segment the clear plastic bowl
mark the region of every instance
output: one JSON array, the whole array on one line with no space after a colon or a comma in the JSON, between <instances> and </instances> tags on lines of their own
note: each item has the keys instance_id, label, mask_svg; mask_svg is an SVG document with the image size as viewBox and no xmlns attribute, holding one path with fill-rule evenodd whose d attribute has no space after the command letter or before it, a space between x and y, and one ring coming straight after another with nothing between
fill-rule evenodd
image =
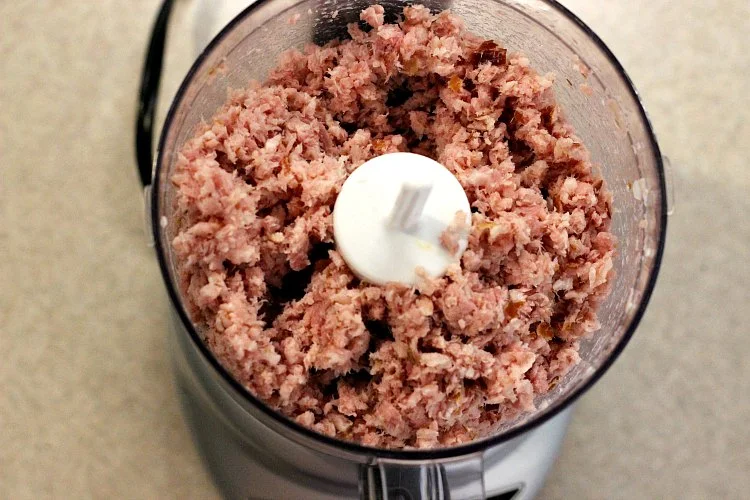
<instances>
[{"instance_id":1,"label":"clear plastic bowl","mask_svg":"<svg viewBox=\"0 0 750 500\"><path fill-rule=\"evenodd\" d=\"M209 117L226 101L228 88L244 88L251 79L263 80L283 50L310 42L323 43L335 37L346 36L346 23L358 21L359 12L370 3L365 1L288 0L261 0L246 9L218 34L194 64L175 97L162 132L154 167L151 205L154 234L159 261L176 314L176 323L216 384L231 393L238 406L257 423L241 425L261 425L308 450L359 462L377 459L422 463L453 459L498 446L552 417L588 389L614 361L638 325L654 286L662 254L666 228L667 202L662 156L642 104L624 69L602 42L585 24L560 5L550 0L490 0L424 1L434 12L448 8L463 18L469 30L481 36L496 39L510 50L523 52L540 73L553 72L556 76L555 91L561 107L598 164L615 198L612 230L618 239L613 290L599 311L601 330L580 345L581 362L552 391L536 400L538 410L504 426L496 434L464 445L433 450L389 450L369 448L323 436L299 425L272 410L237 383L206 348L188 316L178 286L175 258L171 247L175 226L170 220L174 193L170 181L177 152L204 118ZM383 0L387 21L403 8L404 2ZM586 79L580 70L581 66L592 70ZM297 23L290 24L289 19L299 15ZM592 92L581 91L584 83Z\"/></svg>"}]
</instances>

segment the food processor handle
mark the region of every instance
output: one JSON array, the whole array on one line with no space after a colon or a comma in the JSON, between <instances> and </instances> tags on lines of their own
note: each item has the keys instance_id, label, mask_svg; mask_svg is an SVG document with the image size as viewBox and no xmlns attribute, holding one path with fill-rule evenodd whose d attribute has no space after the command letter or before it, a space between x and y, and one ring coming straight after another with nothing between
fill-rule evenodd
<instances>
[{"instance_id":1,"label":"food processor handle","mask_svg":"<svg viewBox=\"0 0 750 500\"><path fill-rule=\"evenodd\" d=\"M449 463L424 462L418 464L380 459L368 464L360 466L360 500L449 500L453 498L485 499L483 454L477 454Z\"/></svg>"},{"instance_id":2,"label":"food processor handle","mask_svg":"<svg viewBox=\"0 0 750 500\"><path fill-rule=\"evenodd\" d=\"M152 31L144 65L142 71L135 135L136 158L141 182L145 186L151 184L153 161L154 119L162 71L163 59L167 27L169 18L172 8L173 0L164 0L160 9Z\"/></svg>"}]
</instances>

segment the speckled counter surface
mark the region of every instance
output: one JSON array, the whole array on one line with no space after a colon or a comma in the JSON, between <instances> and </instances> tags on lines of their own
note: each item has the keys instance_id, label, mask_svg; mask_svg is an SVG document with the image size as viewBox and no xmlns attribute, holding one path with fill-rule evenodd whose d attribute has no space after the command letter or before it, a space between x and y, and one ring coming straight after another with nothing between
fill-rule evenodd
<instances>
[{"instance_id":1,"label":"speckled counter surface","mask_svg":"<svg viewBox=\"0 0 750 500\"><path fill-rule=\"evenodd\" d=\"M153 252L144 245L141 198L133 160L132 134L139 69L158 0L0 1L0 339L0 498L209 498L217 496L192 447L173 390L165 348L167 305ZM676 166L678 198L660 279L645 319L625 353L597 386L581 399L563 452L541 498L548 499L651 498L746 498L750 489L750 331L747 322L750 279L750 200L750 107L746 103L750 90L750 4L747 0L611 1L570 0L563 2L589 23L618 55L642 94L664 149ZM172 49L167 93L192 61L185 46Z\"/></svg>"}]
</instances>

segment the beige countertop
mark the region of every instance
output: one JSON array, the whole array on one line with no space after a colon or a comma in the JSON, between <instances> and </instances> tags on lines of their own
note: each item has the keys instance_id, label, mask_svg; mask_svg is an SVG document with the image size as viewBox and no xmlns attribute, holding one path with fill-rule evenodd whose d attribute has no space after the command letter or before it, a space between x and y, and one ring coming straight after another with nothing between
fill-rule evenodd
<instances>
[{"instance_id":1,"label":"beige countertop","mask_svg":"<svg viewBox=\"0 0 750 500\"><path fill-rule=\"evenodd\" d=\"M0 1L0 340L0 498L212 498L216 494L192 446L177 405L165 350L167 303L152 250L144 246L141 197L132 156L136 89L146 41L158 0L117 1L113 0ZM750 302L750 227L748 223L750 179L750 55L750 3L746 0L703 1L634 0L603 2L568 0L567 4L599 33L621 60L641 92L665 152L673 159L678 179L677 211L671 219L664 266L649 309L630 346L598 385L581 399L564 449L542 497L546 499L653 498L747 498L750 491L750 332L746 316ZM172 73L184 72L186 65L175 48Z\"/></svg>"}]
</instances>

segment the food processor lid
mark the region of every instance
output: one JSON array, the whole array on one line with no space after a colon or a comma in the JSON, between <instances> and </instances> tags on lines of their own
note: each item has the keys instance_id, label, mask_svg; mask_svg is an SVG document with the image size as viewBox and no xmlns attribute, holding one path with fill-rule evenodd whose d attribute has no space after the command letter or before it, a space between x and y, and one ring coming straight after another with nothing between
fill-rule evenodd
<instances>
[{"instance_id":1,"label":"food processor lid","mask_svg":"<svg viewBox=\"0 0 750 500\"><path fill-rule=\"evenodd\" d=\"M151 225L159 263L170 299L191 339L227 385L235 391L254 408L260 410L274 426L292 431L292 437L306 444L313 443L333 454L363 457L378 457L397 460L433 460L448 459L477 453L510 440L547 421L573 402L597 382L619 355L631 337L644 313L655 284L663 254L666 231L667 204L666 197L661 194L666 192L663 164L658 144L649 120L638 94L623 67L600 38L574 14L555 0L537 0L576 25L595 45L625 82L631 95L637 106L637 112L645 130L656 167L660 191L659 202L659 230L653 262L643 293L626 331L612 349L608 357L590 375L588 379L565 395L527 417L520 423L502 432L456 446L431 449L387 449L370 447L320 434L293 421L265 404L234 379L202 341L185 308L176 285L171 278L168 259L163 236L164 227L160 222L160 191L165 188L159 174L165 163L164 151L168 133L177 109L205 61L219 45L254 14L268 4L278 2L283 5L282 10L291 8L298 3L291 0L258 0L245 9L220 31L199 56L184 79L169 109L161 135L152 177L149 155L141 154L146 146L150 149L150 138L145 138L153 130L143 125L153 118L162 58L152 53L164 51L164 32L173 0L165 0L156 24L144 70L141 97L142 112L139 116L138 154L139 168L144 182L151 177Z\"/></svg>"}]
</instances>

